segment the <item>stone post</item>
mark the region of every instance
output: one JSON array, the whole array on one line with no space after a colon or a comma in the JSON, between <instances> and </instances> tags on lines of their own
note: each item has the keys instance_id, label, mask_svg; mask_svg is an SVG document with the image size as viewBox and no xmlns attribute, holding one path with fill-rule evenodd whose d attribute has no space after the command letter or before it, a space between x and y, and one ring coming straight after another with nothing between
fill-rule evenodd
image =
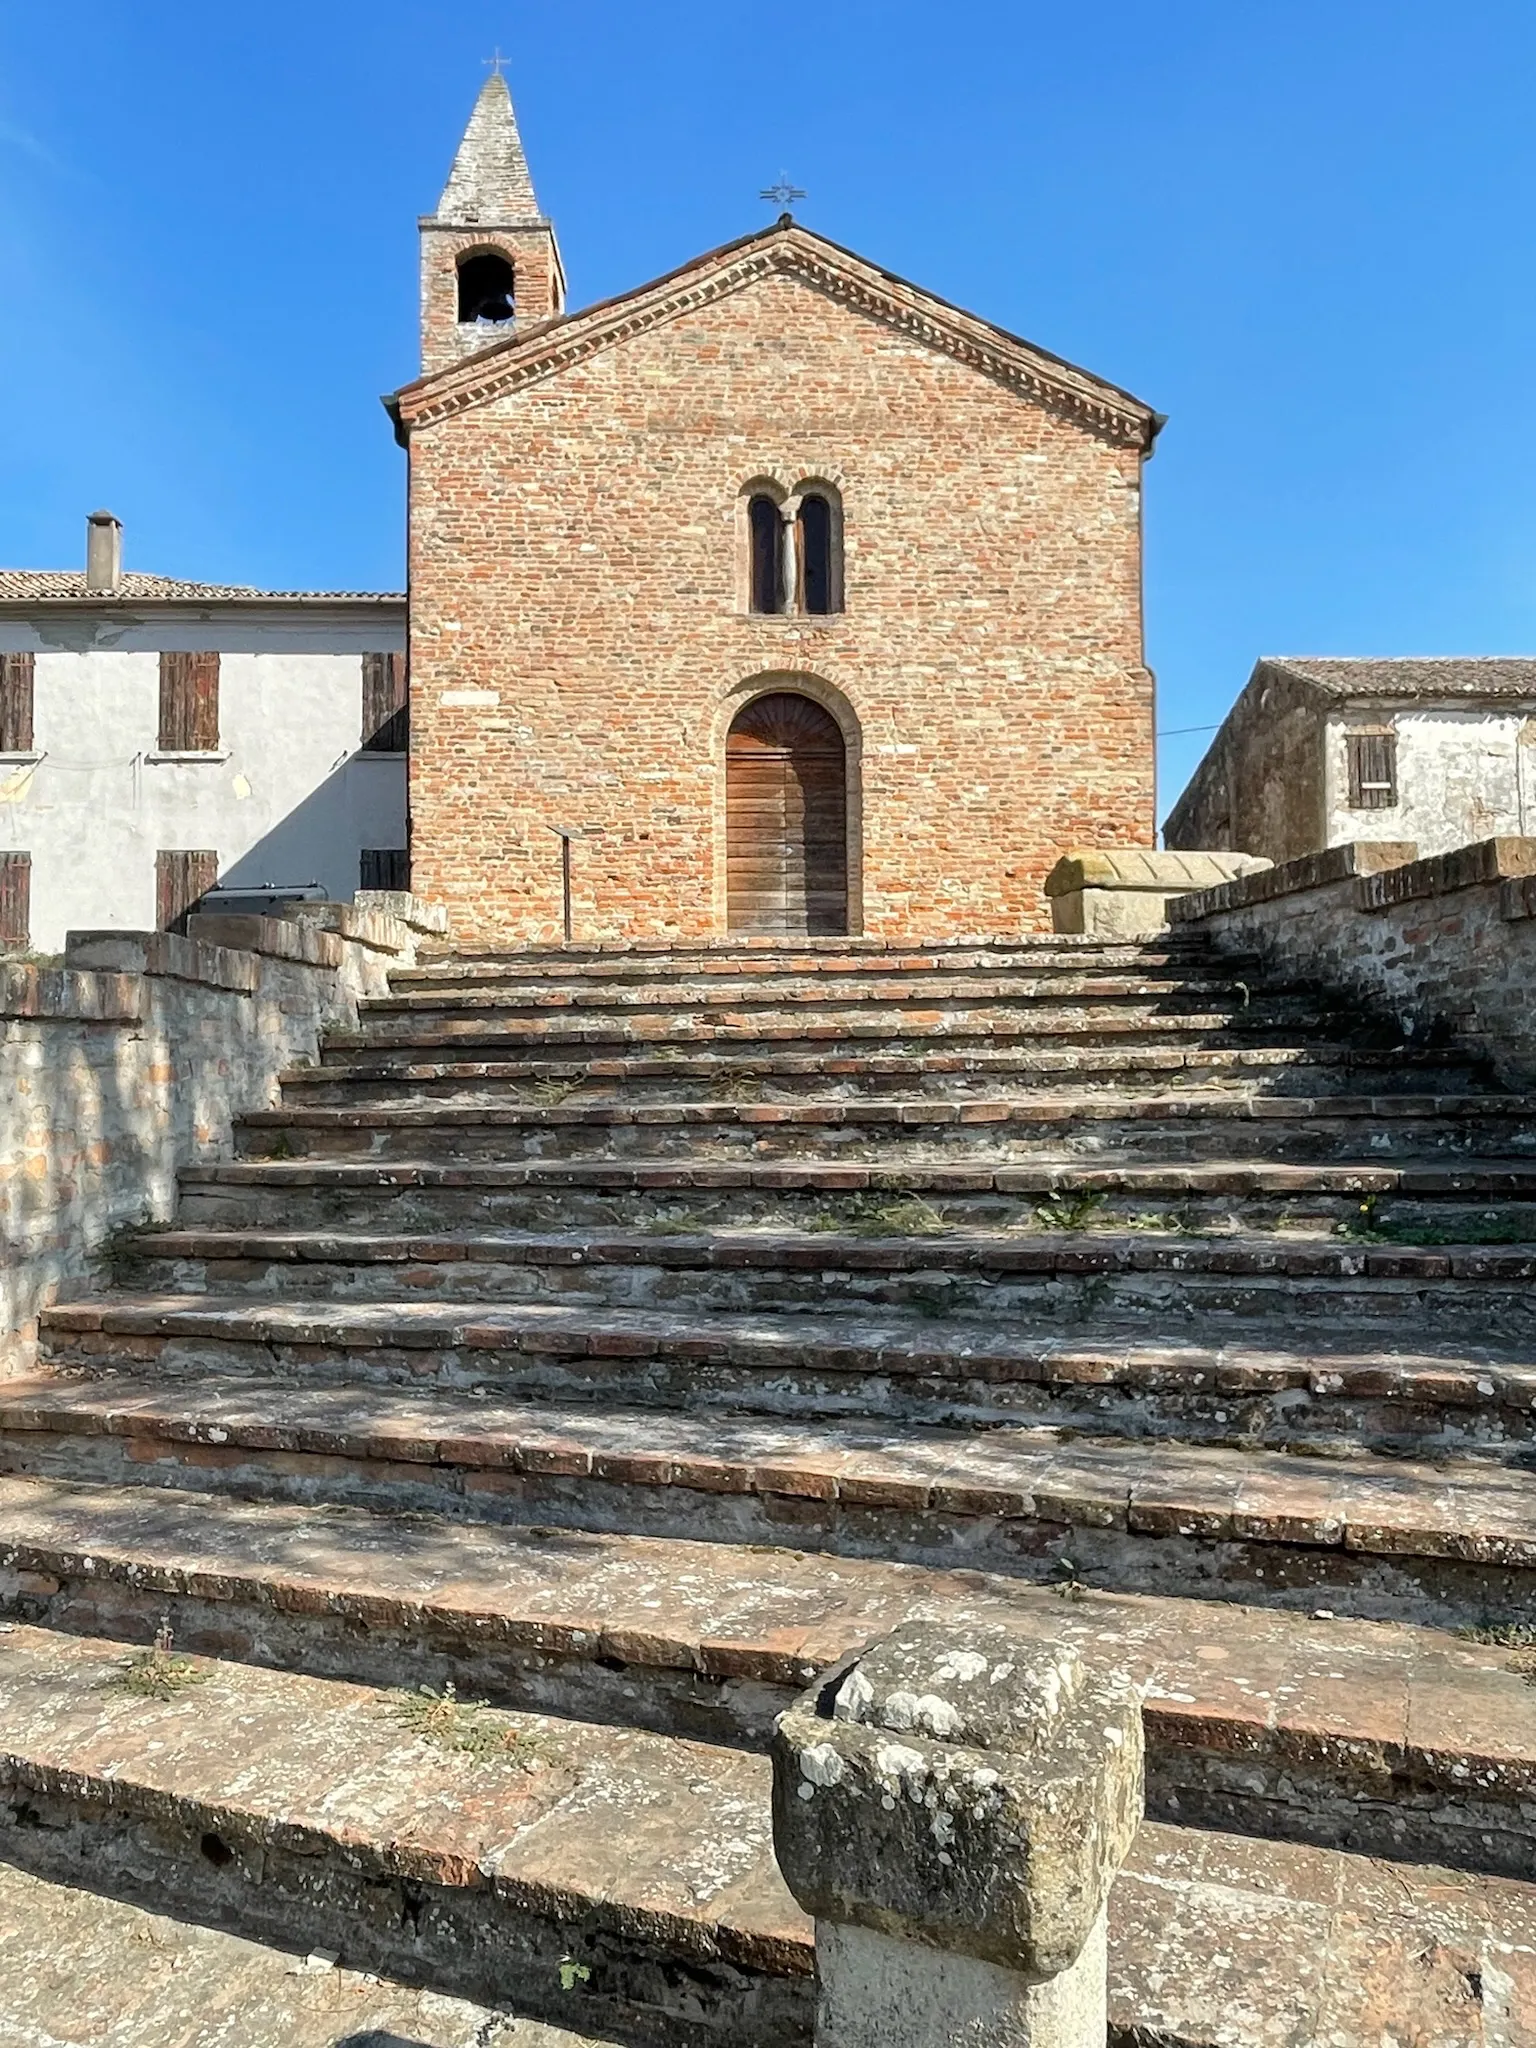
<instances>
[{"instance_id":1,"label":"stone post","mask_svg":"<svg viewBox=\"0 0 1536 2048\"><path fill-rule=\"evenodd\" d=\"M830 1673L778 1719L773 1746L775 1846L788 1887L815 1920L819 1989L816 2048L1104 2048L1106 2023L1105 1901L1143 1814L1143 1738L1138 1694L1123 1674L1092 1669L1071 1646L1029 1640L1004 1627L952 1629L920 1621L907 1625Z\"/></svg>"}]
</instances>

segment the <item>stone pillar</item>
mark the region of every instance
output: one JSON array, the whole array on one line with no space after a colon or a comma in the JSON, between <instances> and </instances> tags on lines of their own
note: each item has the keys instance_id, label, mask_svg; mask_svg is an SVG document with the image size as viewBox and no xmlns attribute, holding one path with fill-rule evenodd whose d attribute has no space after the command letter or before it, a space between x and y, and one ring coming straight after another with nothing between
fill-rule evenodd
<instances>
[{"instance_id":1,"label":"stone pillar","mask_svg":"<svg viewBox=\"0 0 1536 2048\"><path fill-rule=\"evenodd\" d=\"M815 1920L819 1989L816 2048L1103 2048L1106 2025L1105 1909L1109 1888L1141 1821L1144 1745L1138 1694L1124 1674L1091 1668L1071 1646L1027 1639L1004 1627L953 1629L923 1621L907 1625L825 1677L778 1720L773 1746L775 1846L788 1887Z\"/></svg>"}]
</instances>

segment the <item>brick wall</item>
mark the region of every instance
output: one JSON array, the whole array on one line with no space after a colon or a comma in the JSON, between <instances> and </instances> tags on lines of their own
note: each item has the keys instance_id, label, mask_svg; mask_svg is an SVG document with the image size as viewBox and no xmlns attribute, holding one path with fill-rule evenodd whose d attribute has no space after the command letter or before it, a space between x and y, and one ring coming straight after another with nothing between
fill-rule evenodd
<instances>
[{"instance_id":1,"label":"brick wall","mask_svg":"<svg viewBox=\"0 0 1536 2048\"><path fill-rule=\"evenodd\" d=\"M233 1118L271 1103L283 1068L317 1058L321 1030L356 1025L358 997L385 992L388 968L414 956L415 931L397 916L372 916L344 905L311 905L305 914L331 927L251 917L193 918L201 937L119 932L73 935L63 970L0 964L0 1372L27 1367L40 1308L88 1277L103 1245L116 1229L173 1215L178 1170L195 1159L229 1156Z\"/></svg>"},{"instance_id":2,"label":"brick wall","mask_svg":"<svg viewBox=\"0 0 1536 2048\"><path fill-rule=\"evenodd\" d=\"M1042 878L1065 846L1153 844L1152 680L1143 665L1140 612L1140 443L1023 396L1017 388L831 296L791 270L779 270L498 396L414 427L412 435L412 796L415 887L447 905L460 941L557 939L561 908L558 824L581 831L572 853L576 937L711 936L725 931L724 739L733 712L770 678L798 678L841 719L853 754L856 926L874 935L1007 931L1047 924ZM787 488L822 477L841 492L846 528L846 613L825 620L755 617L744 611L742 487L765 475Z\"/></svg>"},{"instance_id":3,"label":"brick wall","mask_svg":"<svg viewBox=\"0 0 1536 2048\"><path fill-rule=\"evenodd\" d=\"M1411 845L1355 842L1176 900L1169 908L1173 927L1205 930L1223 950L1260 953L1268 967L1318 980L1393 1018L1410 1039L1454 1041L1486 1057L1500 1077L1517 1087L1536 1087L1536 1014L1530 994L1536 986L1536 839L1503 837L1418 861Z\"/></svg>"}]
</instances>

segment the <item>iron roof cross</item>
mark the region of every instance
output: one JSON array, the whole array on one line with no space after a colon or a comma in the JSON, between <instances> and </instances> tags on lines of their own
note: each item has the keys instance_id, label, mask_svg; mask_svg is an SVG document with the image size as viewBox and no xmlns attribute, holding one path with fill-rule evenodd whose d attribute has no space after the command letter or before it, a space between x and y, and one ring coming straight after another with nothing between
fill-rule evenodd
<instances>
[{"instance_id":1,"label":"iron roof cross","mask_svg":"<svg viewBox=\"0 0 1536 2048\"><path fill-rule=\"evenodd\" d=\"M775 185L762 190L759 195L761 200L774 204L784 211L788 211L794 203L807 197L805 190L794 186L787 174L781 171L779 180Z\"/></svg>"},{"instance_id":2,"label":"iron roof cross","mask_svg":"<svg viewBox=\"0 0 1536 2048\"><path fill-rule=\"evenodd\" d=\"M507 60L503 58L498 45L491 59L483 60L484 67L493 71L494 75L499 77L503 75Z\"/></svg>"}]
</instances>

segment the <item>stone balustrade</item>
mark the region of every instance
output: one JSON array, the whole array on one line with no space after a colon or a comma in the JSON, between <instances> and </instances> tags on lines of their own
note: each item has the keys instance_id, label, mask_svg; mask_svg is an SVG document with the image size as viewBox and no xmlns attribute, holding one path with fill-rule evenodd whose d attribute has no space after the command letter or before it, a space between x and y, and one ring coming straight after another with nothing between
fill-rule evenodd
<instances>
[{"instance_id":1,"label":"stone balustrade","mask_svg":"<svg viewBox=\"0 0 1536 2048\"><path fill-rule=\"evenodd\" d=\"M1138 1693L1125 1675L1089 1665L1070 1644L1026 1638L1005 1626L949 1628L915 1621L828 1674L777 1721L773 1745L775 1849L788 1887L815 1922L818 1994L815 2048L1103 2048L1106 2030L1106 1906L1109 1890L1140 1825L1143 1800L1143 1736Z\"/></svg>"}]
</instances>

